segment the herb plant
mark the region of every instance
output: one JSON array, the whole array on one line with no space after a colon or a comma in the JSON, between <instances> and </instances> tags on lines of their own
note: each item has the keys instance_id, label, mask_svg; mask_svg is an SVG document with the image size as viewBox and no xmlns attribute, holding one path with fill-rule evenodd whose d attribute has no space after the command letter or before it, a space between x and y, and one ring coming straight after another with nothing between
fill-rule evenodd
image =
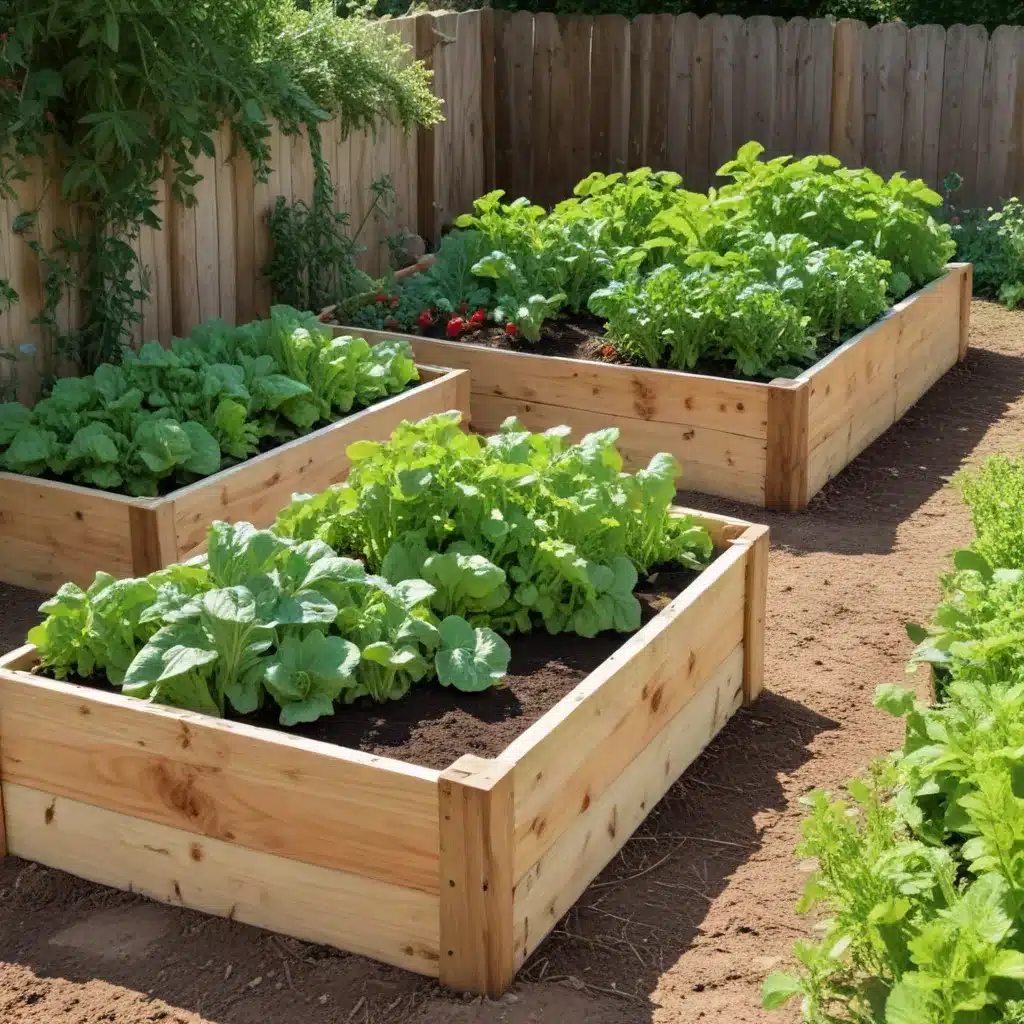
<instances>
[{"instance_id":1,"label":"herb plant","mask_svg":"<svg viewBox=\"0 0 1024 1024\"><path fill-rule=\"evenodd\" d=\"M892 684L877 688L876 705L906 721L903 749L846 788L853 802L822 792L811 793L800 854L817 862L798 910L820 906L827 911L821 942L797 942L798 975L773 971L764 984L764 1004L771 1009L800 996L803 1019L814 1024L842 1021L893 1024L977 1024L1024 1021L1024 790L1024 549L1013 542L999 544L1000 532L1020 509L1014 501L1024 475L1019 463L997 458L966 480L964 490L979 532L972 547L956 553L953 570L943 578L943 601L929 627L908 627L917 644L910 668L927 663L935 673L939 701L929 708L916 700L912 691Z\"/></svg>"}]
</instances>

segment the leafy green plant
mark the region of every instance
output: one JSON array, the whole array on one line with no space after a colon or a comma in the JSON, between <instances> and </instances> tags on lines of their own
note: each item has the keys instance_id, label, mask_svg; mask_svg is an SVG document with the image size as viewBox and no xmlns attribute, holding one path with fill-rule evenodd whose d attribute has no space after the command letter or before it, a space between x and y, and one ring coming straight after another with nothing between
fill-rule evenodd
<instances>
[{"instance_id":1,"label":"leafy green plant","mask_svg":"<svg viewBox=\"0 0 1024 1024\"><path fill-rule=\"evenodd\" d=\"M316 495L299 495L279 516L275 530L296 540L321 540L341 550L360 552L370 569L396 583L421 576L433 585L432 607L439 615L458 611L476 625L489 625L502 632L528 631L541 623L550 633L573 631L588 637L609 629L628 632L640 626L640 606L633 593L638 574L664 562L702 569L713 554L709 536L690 520L669 515L680 466L664 453L635 475L623 474L615 428L597 432L572 445L565 443L568 427L531 435L513 418L488 440L461 431L459 413L448 413L398 427L388 443L358 442L347 450L353 466L346 482Z\"/></svg>"},{"instance_id":2,"label":"leafy green plant","mask_svg":"<svg viewBox=\"0 0 1024 1024\"><path fill-rule=\"evenodd\" d=\"M153 341L125 354L118 365L103 363L90 376L57 380L50 394L30 410L16 402L0 404L0 465L10 471L33 476L48 475L107 490L151 497L166 483L174 486L218 472L224 465L256 454L264 440L282 441L401 391L418 376L409 346L399 341L371 348L362 338L335 337L314 317L278 305L267 319L234 329L217 320L198 327L189 339L176 339L168 350Z\"/></svg>"},{"instance_id":3,"label":"leafy green plant","mask_svg":"<svg viewBox=\"0 0 1024 1024\"><path fill-rule=\"evenodd\" d=\"M906 722L903 748L886 763L876 765L870 778L848 784L854 807L825 793L811 793L800 854L816 861L798 910L823 905L828 914L821 943L797 943L798 975L774 971L765 982L762 1000L771 1009L800 996L804 1020L816 1024L851 1022L974 1024L1021 1021L1024 1009L1024 805L1024 565L995 568L980 552L981 532L973 546L956 553L953 570L943 578L943 600L931 625L908 630L918 643L910 665L928 664L936 672L940 701L930 708L917 701L912 691L892 684L878 687L875 704ZM986 536L1011 510L999 506L1007 491L1006 463L998 462L970 479L965 494ZM989 549L1019 559L1018 548Z\"/></svg>"},{"instance_id":4,"label":"leafy green plant","mask_svg":"<svg viewBox=\"0 0 1024 1024\"><path fill-rule=\"evenodd\" d=\"M319 121L335 117L343 133L371 127L383 116L404 127L439 120L439 103L429 90L430 73L418 62L408 62L408 49L396 35L363 17L338 18L331 0L315 0L303 9L290 0L219 0L199 5L188 2L109 3L105 0L59 0L43 6L0 0L0 127L5 143L0 158L0 194L10 198L12 182L25 174L29 159L54 159L60 169L62 196L80 207L82 267L78 283L85 320L73 337L78 360L85 371L116 357L138 321L133 241L141 225L160 226L153 187L169 170L174 198L191 203L198 177L194 163L200 155L214 156L214 136L226 122L237 146L250 157L258 181L269 173L269 119L276 118L287 133L305 125L315 137Z\"/></svg>"},{"instance_id":5,"label":"leafy green plant","mask_svg":"<svg viewBox=\"0 0 1024 1024\"><path fill-rule=\"evenodd\" d=\"M1024 518L1020 515L1024 504L1024 457L1004 455L996 455L988 458L977 469L960 474L957 480L964 498L970 509L976 538L972 545L992 566L1024 569Z\"/></svg>"},{"instance_id":6,"label":"leafy green plant","mask_svg":"<svg viewBox=\"0 0 1024 1024\"><path fill-rule=\"evenodd\" d=\"M212 525L207 554L140 579L118 580L101 572L88 591L67 583L41 609L47 617L28 634L38 649L41 667L58 678L103 676L130 696L217 715L253 713L269 698L279 706L281 724L290 726L332 714L336 704L366 696L379 702L402 696L414 682L437 681L469 692L500 684L509 662L509 646L488 628L476 628L456 616L436 617L428 606L435 589L423 580L410 580L396 586L367 574L362 562L342 557L321 541L296 542L247 523Z\"/></svg>"}]
</instances>

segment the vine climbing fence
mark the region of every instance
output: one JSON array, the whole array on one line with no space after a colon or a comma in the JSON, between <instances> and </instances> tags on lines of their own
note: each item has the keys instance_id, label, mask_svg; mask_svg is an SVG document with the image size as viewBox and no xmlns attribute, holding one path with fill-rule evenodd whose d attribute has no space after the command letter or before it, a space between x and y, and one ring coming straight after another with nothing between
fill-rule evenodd
<instances>
[{"instance_id":1,"label":"vine climbing fence","mask_svg":"<svg viewBox=\"0 0 1024 1024\"><path fill-rule=\"evenodd\" d=\"M747 139L762 141L770 155L831 152L851 165L868 165L886 175L901 169L938 187L948 171L963 175L958 204L984 205L1024 190L1024 28L906 26L897 22L870 28L856 21L654 15L636 18L571 16L485 10L459 13L426 13L390 23L435 72L435 92L445 100L445 123L411 135L388 126L342 139L335 124L324 128L324 152L337 189L336 206L363 227L364 268L376 273L387 265L386 235L406 230L435 241L444 223L494 186L548 205L567 196L578 179L593 170L612 171L646 165L677 170L694 190L714 184L714 171ZM136 338L166 340L213 316L240 323L266 312L271 294L261 271L270 253L266 218L277 197L311 200L314 169L304 137L273 135L273 172L266 183L255 183L247 158L231 154L226 131L215 157L200 161L196 206L186 209L171 203L160 184L162 230L144 229L134 243L148 272ZM44 244L56 228L74 231L76 212L59 199L59 186L40 165L0 210L0 279L7 278L21 298L0 320L0 375L18 367L18 393L29 398L54 364L52 341L34 320L44 302L45 270L29 242ZM368 216L372 182L386 173L393 181L395 202L385 217ZM56 315L63 326L74 326L78 310L72 293L61 298ZM28 232L18 232L29 209L39 214Z\"/></svg>"}]
</instances>

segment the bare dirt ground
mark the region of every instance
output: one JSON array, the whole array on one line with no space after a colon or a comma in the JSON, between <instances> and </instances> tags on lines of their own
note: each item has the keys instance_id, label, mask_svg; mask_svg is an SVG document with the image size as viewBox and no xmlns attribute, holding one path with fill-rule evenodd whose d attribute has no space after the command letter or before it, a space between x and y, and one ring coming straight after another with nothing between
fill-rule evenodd
<instances>
[{"instance_id":1,"label":"bare dirt ground","mask_svg":"<svg viewBox=\"0 0 1024 1024\"><path fill-rule=\"evenodd\" d=\"M766 521L772 526L766 694L732 721L529 962L511 992L498 1002L453 998L423 979L362 959L105 889L8 857L0 867L0 1023L5 1024L200 1024L514 1024L585 1021L589 1024L792 1023L796 1011L767 1014L758 1005L763 974L786 961L792 941L811 928L791 911L803 882L792 859L800 822L799 797L815 786L835 787L899 741L899 725L870 706L876 683L901 681L910 647L901 623L929 616L947 554L970 538L969 518L948 481L958 468L989 453L1024 446L1024 316L975 302L970 356L822 493L804 515L770 514L696 495L683 495L692 504ZM23 592L0 591L0 649L20 642L38 599Z\"/></svg>"}]
</instances>

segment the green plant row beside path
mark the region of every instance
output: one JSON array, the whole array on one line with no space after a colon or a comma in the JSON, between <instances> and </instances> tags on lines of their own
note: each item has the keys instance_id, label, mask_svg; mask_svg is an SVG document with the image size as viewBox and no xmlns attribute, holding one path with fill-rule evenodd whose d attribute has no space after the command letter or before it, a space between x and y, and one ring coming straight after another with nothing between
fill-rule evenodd
<instances>
[{"instance_id":1,"label":"green plant row beside path","mask_svg":"<svg viewBox=\"0 0 1024 1024\"><path fill-rule=\"evenodd\" d=\"M843 1021L886 1024L974 1024L1024 1021L1024 548L1020 499L1024 489L1024 461L995 456L961 483L977 530L973 544L955 555L953 569L942 578L943 600L928 628L907 627L917 644L910 667L931 666L938 700L931 707L916 700L911 689L890 685L878 687L876 705L907 720L903 748L847 786L847 797L816 790L805 799L810 808L798 854L816 862L798 909L823 911L821 941L796 943L799 974L772 973L764 984L764 1002L770 1009L800 996L804 1020L816 1024Z\"/></svg>"}]
</instances>

